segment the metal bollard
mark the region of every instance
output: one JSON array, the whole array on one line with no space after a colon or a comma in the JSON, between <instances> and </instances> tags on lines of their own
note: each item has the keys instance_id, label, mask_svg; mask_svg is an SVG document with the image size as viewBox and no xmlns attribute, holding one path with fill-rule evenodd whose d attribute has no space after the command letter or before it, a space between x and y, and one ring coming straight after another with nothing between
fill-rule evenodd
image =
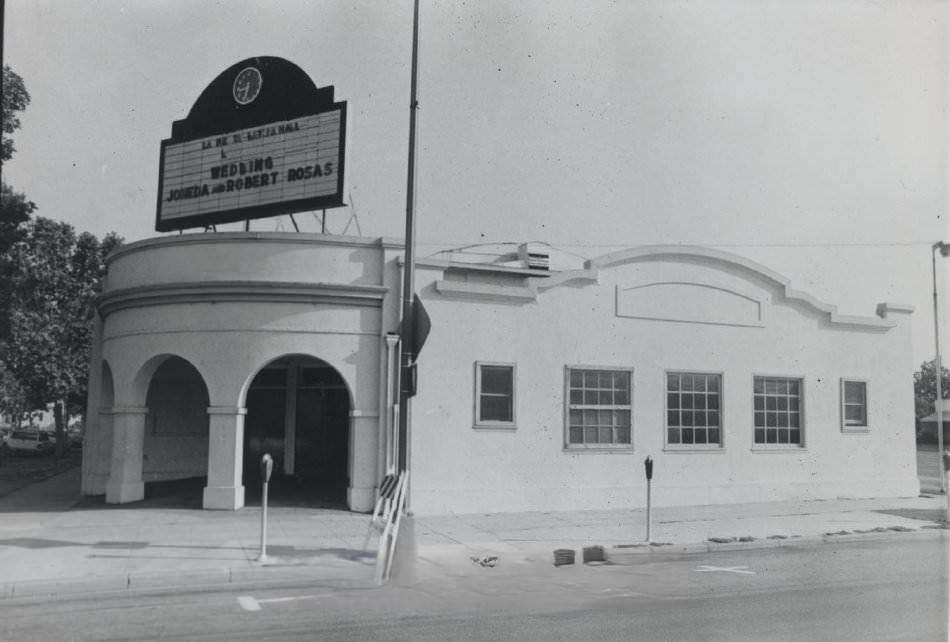
<instances>
[{"instance_id":1,"label":"metal bollard","mask_svg":"<svg viewBox=\"0 0 950 642\"><path fill-rule=\"evenodd\" d=\"M267 561L266 546L267 512L268 486L273 468L273 461L269 453L265 453L262 458L260 468L262 483L262 511L261 532L260 553L257 560L261 562Z\"/></svg>"}]
</instances>

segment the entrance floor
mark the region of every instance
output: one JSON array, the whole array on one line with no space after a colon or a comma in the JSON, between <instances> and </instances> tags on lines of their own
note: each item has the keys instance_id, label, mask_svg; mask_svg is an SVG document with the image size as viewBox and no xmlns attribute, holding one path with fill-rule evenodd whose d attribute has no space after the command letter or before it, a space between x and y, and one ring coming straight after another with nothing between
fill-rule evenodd
<instances>
[{"instance_id":1,"label":"entrance floor","mask_svg":"<svg viewBox=\"0 0 950 642\"><path fill-rule=\"evenodd\" d=\"M287 507L314 508L346 511L346 485L336 484L275 475L268 487L268 505L275 507ZM149 504L168 508L185 508L202 509L202 492L208 481L202 477L168 481L146 482L145 487L145 499ZM245 506L254 507L261 505L261 485L255 484L245 488Z\"/></svg>"}]
</instances>

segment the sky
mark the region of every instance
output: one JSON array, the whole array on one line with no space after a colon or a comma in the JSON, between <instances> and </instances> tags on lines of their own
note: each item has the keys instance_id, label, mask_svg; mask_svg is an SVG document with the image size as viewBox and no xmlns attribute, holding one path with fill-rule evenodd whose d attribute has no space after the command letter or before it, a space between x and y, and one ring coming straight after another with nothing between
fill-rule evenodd
<instances>
[{"instance_id":1,"label":"sky","mask_svg":"<svg viewBox=\"0 0 950 642\"><path fill-rule=\"evenodd\" d=\"M642 244L697 244L729 251L762 263L845 314L873 315L877 302L913 304L913 365L934 355L932 243L949 241L950 79L950 3L839 0L577 1L421 0L416 204L418 256L480 243L539 241L583 259ZM115 230L128 241L153 237L160 145L209 83L224 70L244 58L265 55L287 58L348 103L346 207L327 211L327 232L356 234L368 236L403 237L406 200L412 1L305 0L5 0L4 62L22 76L32 100L14 137L17 153L3 168L4 179L37 203L38 213L99 235ZM950 355L949 257L938 264L943 354ZM253 230L293 229L288 219L254 220ZM311 213L296 216L305 230L320 230Z\"/></svg>"}]
</instances>

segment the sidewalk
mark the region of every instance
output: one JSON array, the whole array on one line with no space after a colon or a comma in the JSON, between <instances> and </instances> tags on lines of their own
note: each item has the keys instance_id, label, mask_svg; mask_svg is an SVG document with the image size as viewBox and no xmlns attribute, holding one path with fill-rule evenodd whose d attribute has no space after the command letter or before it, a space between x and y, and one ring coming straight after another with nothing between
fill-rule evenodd
<instances>
[{"instance_id":1,"label":"sidewalk","mask_svg":"<svg viewBox=\"0 0 950 642\"><path fill-rule=\"evenodd\" d=\"M0 497L0 598L145 588L180 590L188 586L299 581L307 586L368 587L374 584L376 536L364 550L369 515L314 508L271 507L268 512L268 560L259 563L260 509L252 506L238 511L201 511L148 501L118 506L79 497L79 468ZM554 549L575 549L580 564L582 547L603 546L614 563L638 563L651 555L781 545L856 537L905 537L937 528L943 517L944 497L922 497L910 499L807 501L719 506L661 508L653 510L653 546L645 545L645 511L637 510L423 516L412 521L417 576L456 575L490 572L520 572L532 565L552 566Z\"/></svg>"}]
</instances>

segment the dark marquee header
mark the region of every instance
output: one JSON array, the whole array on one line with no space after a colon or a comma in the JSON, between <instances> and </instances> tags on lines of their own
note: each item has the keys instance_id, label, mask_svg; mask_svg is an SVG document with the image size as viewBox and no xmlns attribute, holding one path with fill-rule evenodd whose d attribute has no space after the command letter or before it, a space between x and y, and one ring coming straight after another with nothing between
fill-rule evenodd
<instances>
[{"instance_id":1,"label":"dark marquee header","mask_svg":"<svg viewBox=\"0 0 950 642\"><path fill-rule=\"evenodd\" d=\"M186 118L172 124L172 137L162 141L156 222L156 230L163 231L272 216L308 210L342 206L345 147L346 102L334 102L332 86L318 89L303 70L286 60L274 57L260 57L243 60L224 71L203 91Z\"/></svg>"}]
</instances>

